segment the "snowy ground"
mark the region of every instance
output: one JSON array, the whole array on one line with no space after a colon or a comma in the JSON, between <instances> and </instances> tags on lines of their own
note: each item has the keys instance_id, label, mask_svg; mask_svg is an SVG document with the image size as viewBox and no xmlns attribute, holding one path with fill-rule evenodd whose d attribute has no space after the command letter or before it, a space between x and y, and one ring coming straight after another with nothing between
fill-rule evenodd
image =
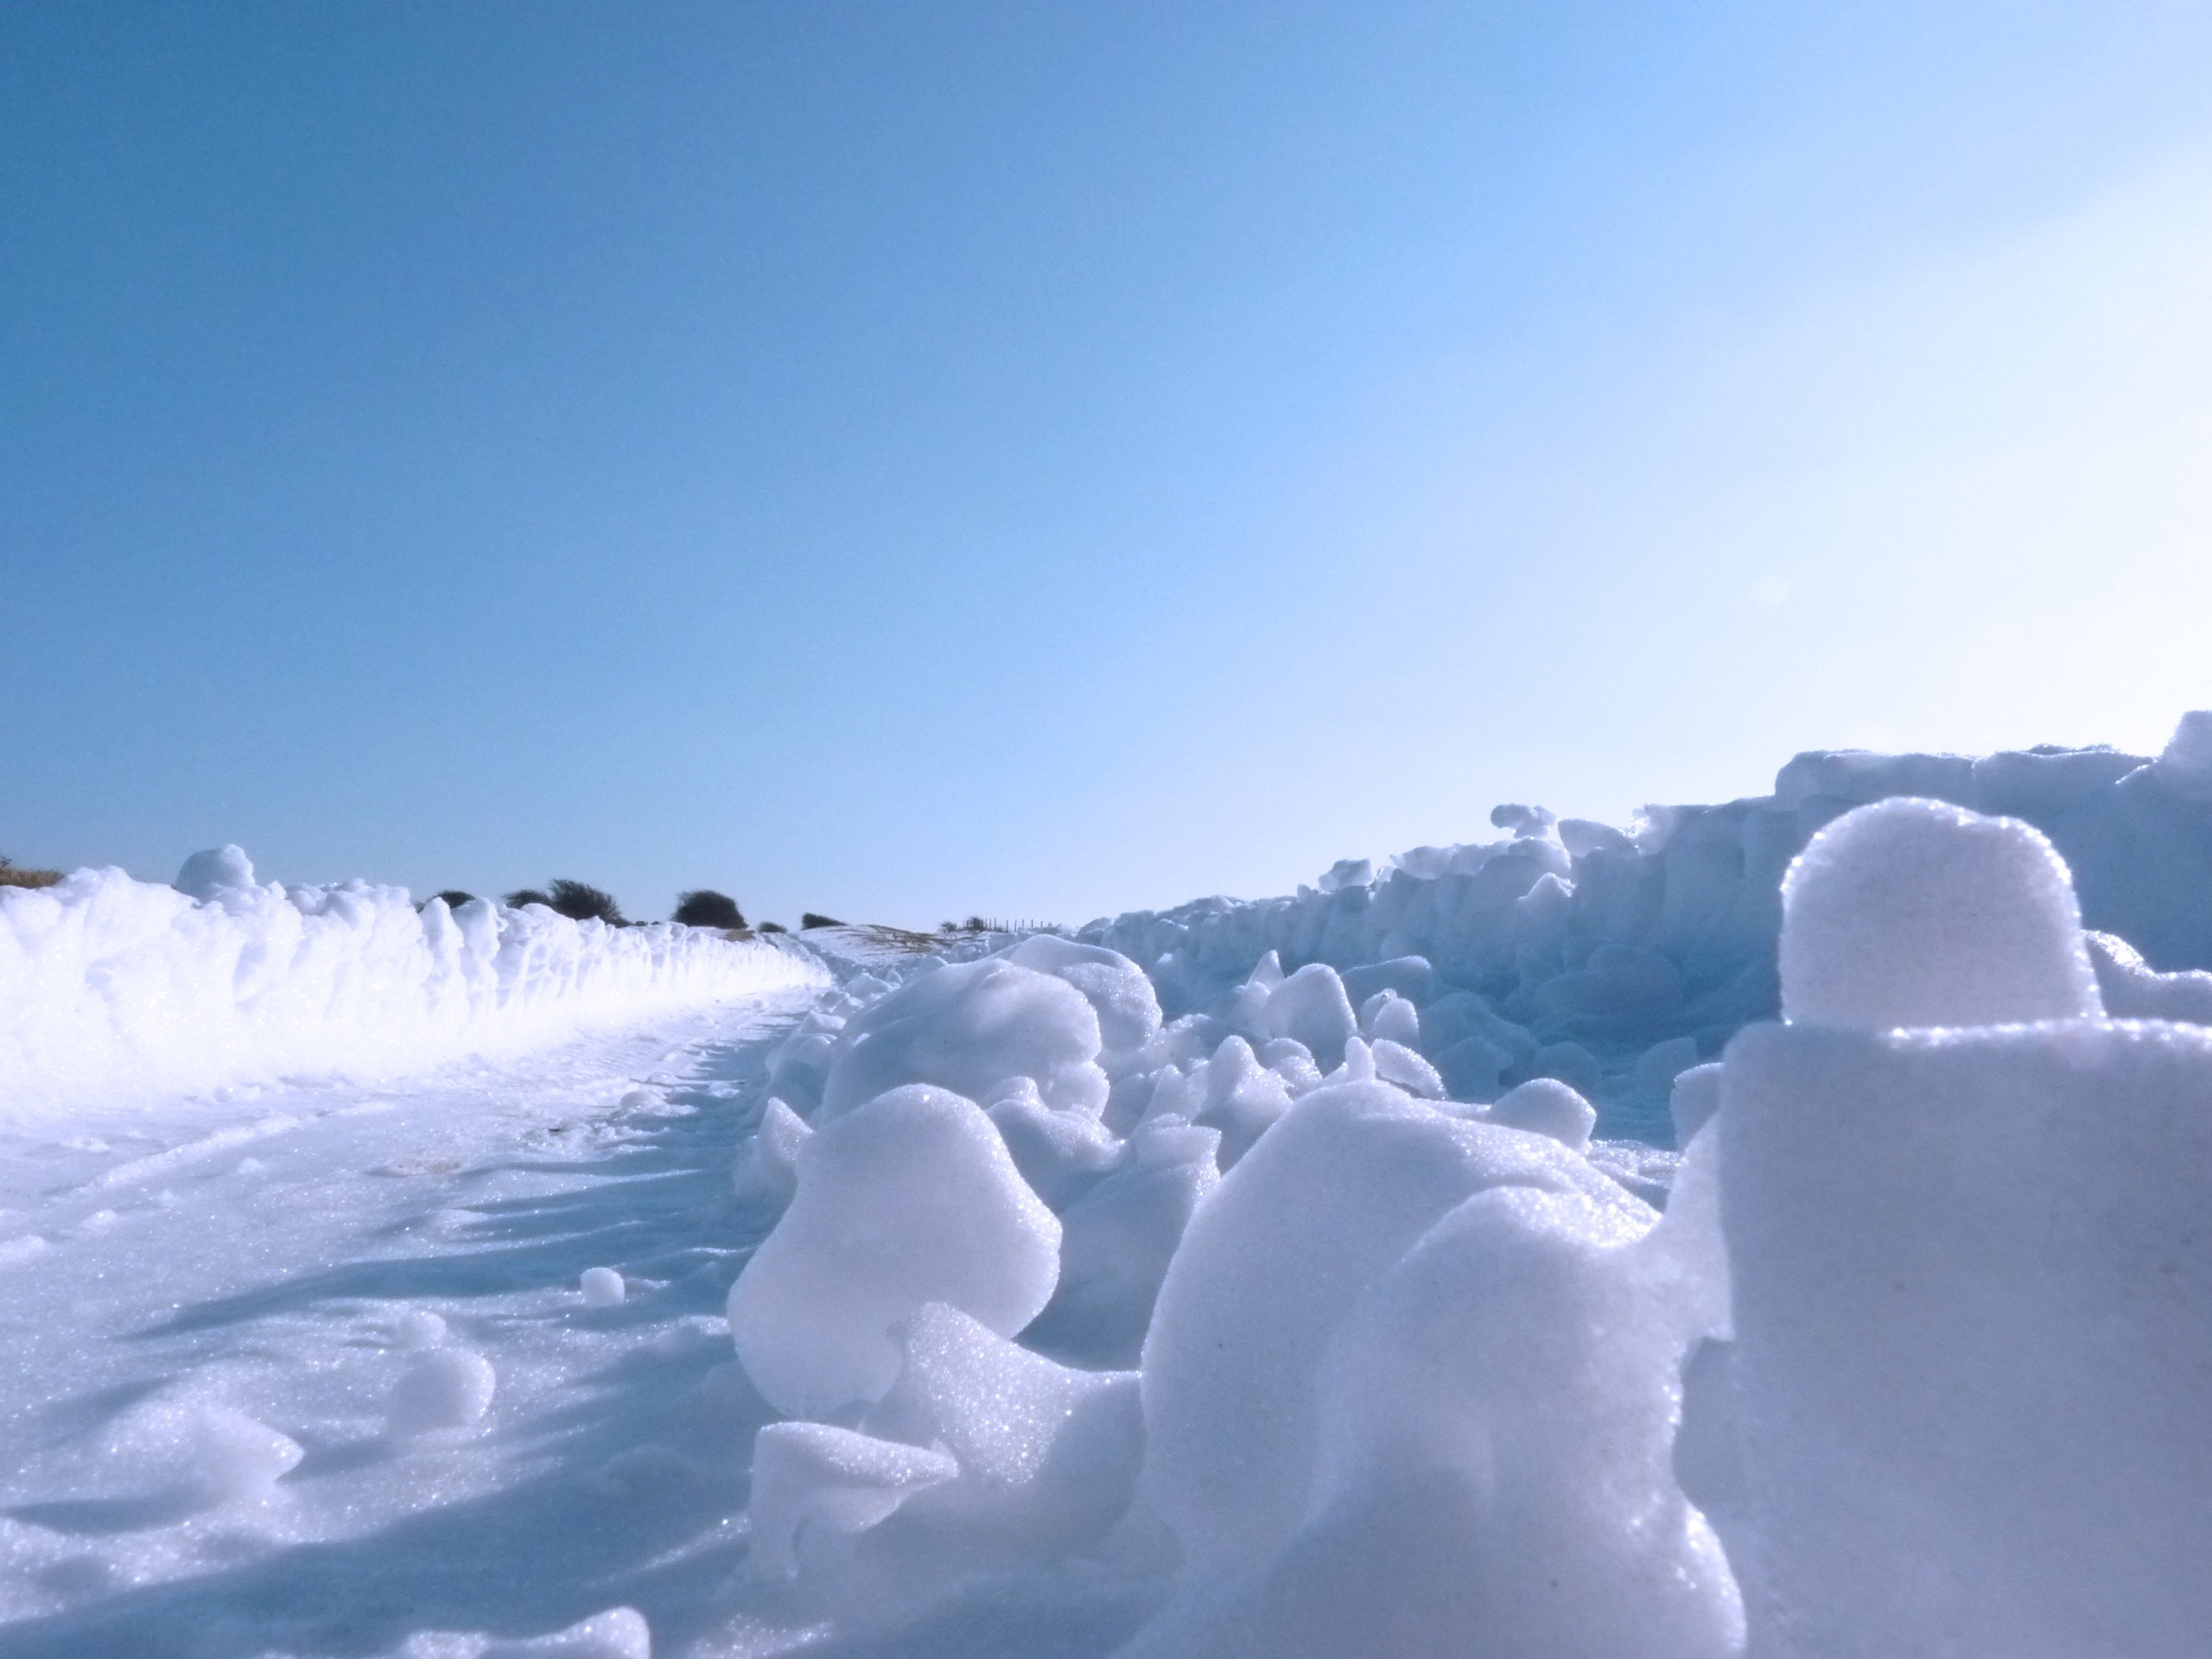
<instances>
[{"instance_id":1,"label":"snowy ground","mask_svg":"<svg viewBox=\"0 0 2212 1659\"><path fill-rule=\"evenodd\" d=\"M1802 755L1757 800L1653 810L1624 830L1503 806L1497 840L1343 862L1294 897L1193 904L939 954L854 929L793 949L683 930L606 931L488 906L414 907L392 889L263 887L231 851L188 867L181 893L96 872L0 906L0 1654L304 1659L861 1659L1846 1658L1959 1652L2026 1659L2199 1659L2212 1618L2212 715L2196 715L2158 758L2050 749L1988 757Z\"/></svg>"},{"instance_id":2,"label":"snowy ground","mask_svg":"<svg viewBox=\"0 0 2212 1659\"><path fill-rule=\"evenodd\" d=\"M556 1629L619 1604L645 1608L665 1644L679 1642L730 1567L747 1436L721 1306L753 1230L735 1211L728 1169L757 1093L763 1046L796 1011L789 993L741 1009L678 1018L497 1066L448 1071L397 1090L341 1085L248 1090L166 1111L77 1118L65 1133L18 1133L0 1142L0 1334L10 1362L0 1373L0 1649L14 1656L380 1653L428 1629L520 1634ZM465 1351L489 1361L497 1385L479 1422L397 1438L387 1431L395 1385L428 1355ZM594 1306L577 1287L596 1266L622 1274L627 1299Z\"/></svg>"}]
</instances>

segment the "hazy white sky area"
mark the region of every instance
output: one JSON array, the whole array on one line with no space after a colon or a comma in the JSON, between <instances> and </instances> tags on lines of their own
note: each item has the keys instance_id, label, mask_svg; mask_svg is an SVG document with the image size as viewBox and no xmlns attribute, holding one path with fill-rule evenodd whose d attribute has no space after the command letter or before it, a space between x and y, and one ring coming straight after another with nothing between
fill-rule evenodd
<instances>
[{"instance_id":1,"label":"hazy white sky area","mask_svg":"<svg viewBox=\"0 0 2212 1659\"><path fill-rule=\"evenodd\" d=\"M2162 154L2060 212L1774 310L1704 318L1597 408L1573 410L1526 469L1469 461L1413 485L1371 537L1410 556L1348 595L1347 639L1324 647L1304 726L1328 731L1288 812L1255 816L1280 883L1300 878L1297 853L1318 846L1374 855L1430 839L1480 837L1490 805L1508 795L1621 823L1642 803L1763 793L1781 761L1807 747L1984 751L2046 742L2114 745L2156 753L2183 709L2212 705L2212 149L2196 144ZM1449 420L1446 397L1410 419Z\"/></svg>"},{"instance_id":2,"label":"hazy white sky area","mask_svg":"<svg viewBox=\"0 0 2212 1659\"><path fill-rule=\"evenodd\" d=\"M1511 4L785 1L632 9L537 0L394 9L239 3L0 10L0 532L10 738L0 853L166 878L194 849L237 840L280 880L373 879L490 893L573 875L656 917L683 887L721 887L758 917L1084 918L1204 894L1284 892L1342 857L1484 836L1500 800L1618 820L1643 803L1759 793L1796 751L2104 742L2155 750L2183 709L2212 702L2212 7L2190 0Z\"/></svg>"}]
</instances>

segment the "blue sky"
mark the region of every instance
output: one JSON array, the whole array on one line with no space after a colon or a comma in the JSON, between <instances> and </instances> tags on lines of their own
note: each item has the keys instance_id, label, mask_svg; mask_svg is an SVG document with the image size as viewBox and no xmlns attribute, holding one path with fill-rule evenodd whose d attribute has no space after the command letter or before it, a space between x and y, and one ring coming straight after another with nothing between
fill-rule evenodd
<instances>
[{"instance_id":1,"label":"blue sky","mask_svg":"<svg viewBox=\"0 0 2212 1659\"><path fill-rule=\"evenodd\" d=\"M1796 748L2158 741L2182 708L2212 702L2212 14L2202 4L903 4L48 5L0 3L0 849L25 861L117 863L161 880L194 848L236 839L274 876L497 890L575 874L653 916L696 884L788 921L801 909L923 924L976 911L1066 920L1211 892L1281 892L1340 856L1483 836L1500 799L1618 818L1642 802L1757 792Z\"/></svg>"}]
</instances>

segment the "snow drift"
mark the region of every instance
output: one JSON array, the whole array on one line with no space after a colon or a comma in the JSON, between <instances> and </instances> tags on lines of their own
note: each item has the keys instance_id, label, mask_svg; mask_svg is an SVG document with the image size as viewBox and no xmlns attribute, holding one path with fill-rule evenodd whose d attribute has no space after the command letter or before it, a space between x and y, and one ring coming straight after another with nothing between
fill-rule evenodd
<instances>
[{"instance_id":1,"label":"snow drift","mask_svg":"<svg viewBox=\"0 0 2212 1659\"><path fill-rule=\"evenodd\" d=\"M621 929L572 921L538 906L513 911L481 899L454 910L435 899L417 911L404 889L353 882L329 888L257 883L244 853L232 847L189 859L174 887L137 882L118 869L80 870L47 890L0 888L0 1108L22 1114L73 1103L196 1089L298 1071L398 1075L479 1051L512 1051L576 1031L762 990L827 983L828 973L802 953L670 925Z\"/></svg>"},{"instance_id":2,"label":"snow drift","mask_svg":"<svg viewBox=\"0 0 2212 1659\"><path fill-rule=\"evenodd\" d=\"M1990 758L1804 756L1764 800L1653 813L1631 833L1502 810L1511 840L1340 868L1299 898L1123 918L891 984L863 976L828 996L783 1046L740 1190L777 1220L728 1297L738 1359L784 1420L759 1431L747 1581L792 1630L847 1630L884 1653L961 1651L962 1606L1065 1600L1065 1649L1141 1659L1496 1654L1821 1659L1925 1653L2193 1656L2211 1624L2212 1237L2212 975L2158 970L2212 961L2212 721L2195 715L2155 762L2088 750ZM1687 1150L1593 1139L1589 1090L1622 1119Z\"/></svg>"}]
</instances>

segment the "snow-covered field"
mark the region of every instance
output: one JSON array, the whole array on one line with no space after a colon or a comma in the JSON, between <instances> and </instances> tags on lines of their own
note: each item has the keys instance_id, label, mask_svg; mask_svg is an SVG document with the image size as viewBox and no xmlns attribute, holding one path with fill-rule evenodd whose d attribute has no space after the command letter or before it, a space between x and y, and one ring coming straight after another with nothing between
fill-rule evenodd
<instances>
[{"instance_id":1,"label":"snow-covered field","mask_svg":"<svg viewBox=\"0 0 2212 1659\"><path fill-rule=\"evenodd\" d=\"M219 857L187 870L191 897L96 873L0 900L0 1653L12 1655L644 1656L2202 1656L2212 1619L2212 715L2193 715L2163 755L1800 756L1758 800L1656 810L1623 830L1501 807L1497 841L1342 863L1295 897L1122 917L957 962L836 938L812 954L671 930L611 931L359 888L286 893Z\"/></svg>"}]
</instances>

